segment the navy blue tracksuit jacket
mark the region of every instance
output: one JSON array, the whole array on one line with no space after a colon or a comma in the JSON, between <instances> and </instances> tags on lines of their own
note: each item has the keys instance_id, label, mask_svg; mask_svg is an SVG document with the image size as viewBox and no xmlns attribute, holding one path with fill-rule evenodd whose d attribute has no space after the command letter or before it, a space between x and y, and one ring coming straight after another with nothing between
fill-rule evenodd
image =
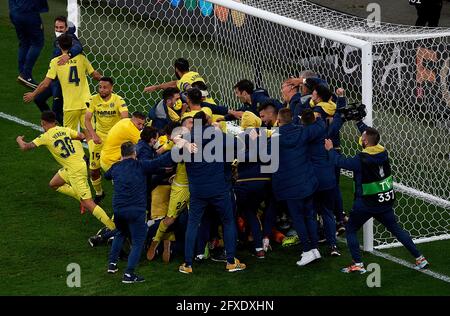
<instances>
[{"instance_id":1,"label":"navy blue tracksuit jacket","mask_svg":"<svg viewBox=\"0 0 450 316\"><path fill-rule=\"evenodd\" d=\"M322 121L318 120L307 128L303 128L292 123L279 127L279 167L277 171L272 174L272 186L275 197L278 200L303 199L313 194L316 190L319 184L314 172L313 166L308 154L308 143L319 137L323 132L324 126ZM272 137L278 137L273 134Z\"/></svg>"},{"instance_id":2,"label":"navy blue tracksuit jacket","mask_svg":"<svg viewBox=\"0 0 450 316\"><path fill-rule=\"evenodd\" d=\"M173 163L170 152L168 152L153 160L143 160L125 159L113 165L105 174L105 179L114 181L113 208L115 214L122 211L144 212L145 213L147 205L147 175L150 174L163 167L170 167Z\"/></svg>"}]
</instances>

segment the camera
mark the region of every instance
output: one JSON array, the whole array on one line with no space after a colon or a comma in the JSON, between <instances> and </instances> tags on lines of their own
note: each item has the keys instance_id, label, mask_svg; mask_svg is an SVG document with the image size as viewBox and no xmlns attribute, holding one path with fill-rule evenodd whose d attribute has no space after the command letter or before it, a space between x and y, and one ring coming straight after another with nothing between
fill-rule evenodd
<instances>
[{"instance_id":1,"label":"camera","mask_svg":"<svg viewBox=\"0 0 450 316\"><path fill-rule=\"evenodd\" d=\"M337 112L341 114L341 116L344 121L361 121L366 115L366 107L364 104L360 103L352 103L347 105L347 107L343 108L337 109Z\"/></svg>"}]
</instances>

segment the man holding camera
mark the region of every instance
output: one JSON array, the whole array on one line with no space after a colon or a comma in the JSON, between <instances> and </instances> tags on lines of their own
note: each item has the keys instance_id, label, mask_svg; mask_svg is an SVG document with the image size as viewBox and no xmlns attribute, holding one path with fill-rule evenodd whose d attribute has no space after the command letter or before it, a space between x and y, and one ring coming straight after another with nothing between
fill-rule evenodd
<instances>
[{"instance_id":1,"label":"man holding camera","mask_svg":"<svg viewBox=\"0 0 450 316\"><path fill-rule=\"evenodd\" d=\"M350 158L346 158L342 156L333 148L333 142L329 139L325 140L325 148L329 153L330 159L337 166L348 170L353 171L355 184L355 198L346 229L347 243L353 259L353 264L340 270L345 273L359 272L361 274L366 272L361 256L357 234L358 231L366 221L373 217L386 227L407 249L416 259L415 269L423 269L428 266L428 262L418 251L409 234L400 227L394 213L393 206L395 197L393 187L393 181L388 154L385 148L379 144L380 138L379 132L374 128L368 127L362 122L358 122L357 125L362 134L361 139L361 143L363 150L355 156Z\"/></svg>"}]
</instances>

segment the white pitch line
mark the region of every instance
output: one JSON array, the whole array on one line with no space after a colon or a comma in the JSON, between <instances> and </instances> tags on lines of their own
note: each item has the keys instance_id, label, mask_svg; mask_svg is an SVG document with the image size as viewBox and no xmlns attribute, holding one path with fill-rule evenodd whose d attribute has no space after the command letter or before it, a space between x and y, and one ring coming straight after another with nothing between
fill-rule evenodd
<instances>
[{"instance_id":1,"label":"white pitch line","mask_svg":"<svg viewBox=\"0 0 450 316\"><path fill-rule=\"evenodd\" d=\"M414 265L405 260L395 257L389 254L375 250L371 252L370 253L376 256L381 257L385 259L414 270L423 273L432 277L448 283L450 283L450 277L446 275L438 273L428 269L420 270L418 270L414 269Z\"/></svg>"},{"instance_id":2,"label":"white pitch line","mask_svg":"<svg viewBox=\"0 0 450 316\"><path fill-rule=\"evenodd\" d=\"M0 117L5 119L16 123L25 126L30 127L35 130L42 132L44 132L43 128L42 127L27 121L21 119L15 116L10 115L3 112L0 112ZM84 148L88 148L87 144L83 142L82 141L82 145Z\"/></svg>"},{"instance_id":3,"label":"white pitch line","mask_svg":"<svg viewBox=\"0 0 450 316\"><path fill-rule=\"evenodd\" d=\"M42 132L44 132L43 131L42 127L37 125L23 120L15 116L10 115L2 112L0 112L0 117L24 126L30 127L35 130Z\"/></svg>"},{"instance_id":4,"label":"white pitch line","mask_svg":"<svg viewBox=\"0 0 450 316\"><path fill-rule=\"evenodd\" d=\"M427 269L423 270L415 270L414 265L404 260L382 252L375 250L370 253L376 256L381 257L385 259L406 267L425 274L448 283L450 283L450 277ZM33 129L43 132L43 129L39 126L35 124L25 121L17 117L1 112L0 113L0 117L24 126L30 127ZM346 240L342 238L337 238L341 242L346 243ZM82 145L86 147L85 144Z\"/></svg>"},{"instance_id":5,"label":"white pitch line","mask_svg":"<svg viewBox=\"0 0 450 316\"><path fill-rule=\"evenodd\" d=\"M381 252L377 250L372 250L374 251L368 252L368 253L385 259L403 266L414 270L418 272L423 273L434 278L445 282L450 283L450 277L446 275L439 273L433 271L429 269L418 270L414 269L415 266L407 261L396 257L386 253ZM339 237L336 239L340 242L347 244L346 239Z\"/></svg>"}]
</instances>

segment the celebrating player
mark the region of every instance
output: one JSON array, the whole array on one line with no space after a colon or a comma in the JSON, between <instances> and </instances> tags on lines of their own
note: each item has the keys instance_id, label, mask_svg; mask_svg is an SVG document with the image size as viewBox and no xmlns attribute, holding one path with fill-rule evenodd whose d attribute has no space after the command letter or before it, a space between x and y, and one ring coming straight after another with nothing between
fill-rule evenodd
<instances>
[{"instance_id":1,"label":"celebrating player","mask_svg":"<svg viewBox=\"0 0 450 316\"><path fill-rule=\"evenodd\" d=\"M84 154L83 149L75 146L71 140L80 140L84 139L84 135L66 127L61 127L56 125L56 116L54 112L48 111L44 111L41 116L41 125L45 132L32 141L28 143L24 141L24 136L18 136L16 140L22 150L25 151L33 149L40 146L46 146L55 159L62 167L54 176L51 180L49 186L59 192L80 200L81 206L88 209L98 219L111 230L115 229L114 223L100 206L96 205L92 198L88 182L88 177L86 164L83 158Z\"/></svg>"},{"instance_id":2,"label":"celebrating player","mask_svg":"<svg viewBox=\"0 0 450 316\"><path fill-rule=\"evenodd\" d=\"M156 85L149 86L144 88L144 92L153 92L158 90L177 87L181 92L185 92L191 87L192 83L197 82L195 81L200 81L204 82L204 80L198 72L190 71L189 63L186 59L182 58L176 59L174 64L175 70L175 75L178 80L176 80Z\"/></svg>"},{"instance_id":3,"label":"celebrating player","mask_svg":"<svg viewBox=\"0 0 450 316\"><path fill-rule=\"evenodd\" d=\"M101 76L92 66L84 55L80 54L70 59L64 66L57 63L62 56L56 57L51 60L49 68L45 78L33 92L25 93L23 98L25 102L31 102L42 92L57 78L60 82L64 99L63 108L64 115L63 120L64 127L68 127L74 130L78 130L78 123L83 130L86 127L84 118L86 111L86 103L91 97L86 74L90 75L96 80L100 80ZM59 46L64 54L68 54L72 46L72 37L67 34L63 34L58 37ZM77 146L81 149L81 142L75 145Z\"/></svg>"},{"instance_id":4,"label":"celebrating player","mask_svg":"<svg viewBox=\"0 0 450 316\"><path fill-rule=\"evenodd\" d=\"M85 118L85 125L92 138L88 143L90 156L90 165L91 181L96 193L95 202L98 203L105 197L101 184L100 161L100 154L109 131L121 118L128 118L128 110L125 102L123 98L113 92L113 79L108 77L101 77L99 84L99 93L93 96L89 102ZM95 119L95 130L92 124L93 116Z\"/></svg>"},{"instance_id":5,"label":"celebrating player","mask_svg":"<svg viewBox=\"0 0 450 316\"><path fill-rule=\"evenodd\" d=\"M116 123L110 130L104 143L100 156L100 164L102 169L106 171L115 163L120 160L121 156L120 148L123 143L130 141L134 144L137 144L140 138L140 131L143 129L145 121L145 115L139 112L134 112L131 118L125 118Z\"/></svg>"}]
</instances>

